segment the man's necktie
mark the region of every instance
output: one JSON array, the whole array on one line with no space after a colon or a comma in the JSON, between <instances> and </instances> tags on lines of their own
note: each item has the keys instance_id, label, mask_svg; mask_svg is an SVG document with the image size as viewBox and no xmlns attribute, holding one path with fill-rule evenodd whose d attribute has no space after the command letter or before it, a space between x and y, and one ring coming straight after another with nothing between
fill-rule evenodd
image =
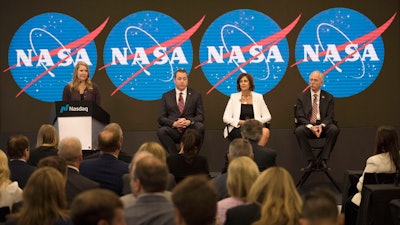
<instances>
[{"instance_id":1,"label":"man's necktie","mask_svg":"<svg viewBox=\"0 0 400 225\"><path fill-rule=\"evenodd\" d=\"M316 94L313 95L314 99L313 97L312 109L312 113L310 121L313 124L315 124L317 120L318 107L317 98L318 95Z\"/></svg>"},{"instance_id":2,"label":"man's necktie","mask_svg":"<svg viewBox=\"0 0 400 225\"><path fill-rule=\"evenodd\" d=\"M182 113L184 108L184 104L183 93L181 92L179 93L178 106L180 113Z\"/></svg>"}]
</instances>

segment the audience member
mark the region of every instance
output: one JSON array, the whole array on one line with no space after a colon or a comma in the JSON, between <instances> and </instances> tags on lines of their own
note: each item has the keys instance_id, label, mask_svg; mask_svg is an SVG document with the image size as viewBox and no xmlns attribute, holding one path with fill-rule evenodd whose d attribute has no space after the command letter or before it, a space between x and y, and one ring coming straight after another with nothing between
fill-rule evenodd
<instances>
[{"instance_id":1,"label":"audience member","mask_svg":"<svg viewBox=\"0 0 400 225\"><path fill-rule=\"evenodd\" d=\"M58 154L61 158L65 160L67 167L68 172L67 172L66 195L68 206L72 202L73 198L80 193L86 190L97 188L100 188L98 183L87 178L83 176L79 173L79 168L83 157L82 154L82 147L81 143L79 139L75 137L66 137L60 141L59 146Z\"/></svg>"},{"instance_id":2,"label":"audience member","mask_svg":"<svg viewBox=\"0 0 400 225\"><path fill-rule=\"evenodd\" d=\"M172 198L174 204L175 210L175 221L177 225L214 225L215 221L217 205L217 194L214 186L210 184L207 176L203 175L193 175L186 178L175 187L173 191Z\"/></svg>"},{"instance_id":3,"label":"audience member","mask_svg":"<svg viewBox=\"0 0 400 225\"><path fill-rule=\"evenodd\" d=\"M57 131L54 126L53 126L49 124L43 124L39 129L37 136L37 141L36 146L35 148L31 150L30 156L28 162L28 164L35 166L36 166L40 159L50 156L57 155L58 141L58 135Z\"/></svg>"},{"instance_id":4,"label":"audience member","mask_svg":"<svg viewBox=\"0 0 400 225\"><path fill-rule=\"evenodd\" d=\"M236 138L241 138L241 127L246 120L251 119L255 119L259 121L263 124L265 124L271 121L271 115L265 102L262 94L254 92L255 87L254 80L253 76L248 73L242 73L237 77L236 83L237 93L232 93L228 102L225 109L223 116L223 121L226 125L223 133L224 137L231 141ZM270 135L270 131L267 127L263 127L261 137L258 144L264 147L267 143Z\"/></svg>"},{"instance_id":5,"label":"audience member","mask_svg":"<svg viewBox=\"0 0 400 225\"><path fill-rule=\"evenodd\" d=\"M226 186L227 186L228 193L231 197L226 198L218 201L217 210L217 225L223 225L225 221L226 216L226 211L230 208L240 205L245 204L247 195L249 192L252 185L259 175L259 170L256 164L252 159L248 157L243 156L233 159L230 163L228 169L228 173Z\"/></svg>"},{"instance_id":6,"label":"audience member","mask_svg":"<svg viewBox=\"0 0 400 225\"><path fill-rule=\"evenodd\" d=\"M10 179L10 171L8 165L8 160L7 156L4 152L4 151L0 149L0 208L7 207L8 207L10 213L12 210L12 206L16 203L20 202L22 199L22 194L23 194L21 189L16 181L12 182ZM0 223L5 222L5 218L0 217Z\"/></svg>"},{"instance_id":7,"label":"audience member","mask_svg":"<svg viewBox=\"0 0 400 225\"><path fill-rule=\"evenodd\" d=\"M137 199L135 196L132 192L132 188L133 183L131 181L133 176L136 163L143 158L149 156L154 157L154 155L148 151L139 151L138 150L132 159L131 163L129 165L130 173L128 174L128 178L129 178L127 182L129 185L129 193L125 195L120 198L123 203L125 209L135 204ZM165 190L162 194L169 200L171 200L171 192L167 190ZM124 179L124 186L126 181ZM168 175L168 180L170 179ZM175 182L174 178L173 181Z\"/></svg>"},{"instance_id":8,"label":"audience member","mask_svg":"<svg viewBox=\"0 0 400 225\"><path fill-rule=\"evenodd\" d=\"M204 109L201 94L193 89L188 87L188 81L189 79L187 71L183 69L179 69L174 74L174 78L175 88L163 94L162 96L158 121L159 126L157 133L158 138L163 146L168 152L170 154L176 154L177 152L176 143L180 143L181 139L187 128L191 128L197 130L203 139L204 135Z\"/></svg>"},{"instance_id":9,"label":"audience member","mask_svg":"<svg viewBox=\"0 0 400 225\"><path fill-rule=\"evenodd\" d=\"M262 146L258 144L262 136L263 128L264 128L263 124L259 121L254 119L250 119L245 121L242 125L241 130L242 137L249 140L253 150L254 157L254 161L257 165L260 171L261 172L268 168L276 165L276 157L277 155L275 150Z\"/></svg>"},{"instance_id":10,"label":"audience member","mask_svg":"<svg viewBox=\"0 0 400 225\"><path fill-rule=\"evenodd\" d=\"M247 139L239 138L237 138L232 141L229 146L229 150L227 155L228 161L229 162L238 157L242 156L246 156L251 158L252 160L254 158L252 147L250 143ZM218 200L221 200L225 198L229 197L226 184L227 182L227 175L229 175L225 172L226 173L222 173L211 180L217 189L218 196Z\"/></svg>"},{"instance_id":11,"label":"audience member","mask_svg":"<svg viewBox=\"0 0 400 225\"><path fill-rule=\"evenodd\" d=\"M327 191L322 189L318 189L310 192L305 197L303 202L302 215L300 219L300 225L344 225L344 217L341 213L340 215L337 205L335 197L331 193Z\"/></svg>"},{"instance_id":12,"label":"audience member","mask_svg":"<svg viewBox=\"0 0 400 225\"><path fill-rule=\"evenodd\" d=\"M132 194L137 198L135 204L124 209L125 219L127 224L144 225L174 225L174 209L172 204L168 199L164 197L163 193L166 187L168 173L168 169L166 164L153 156L147 156L136 162L131 181Z\"/></svg>"},{"instance_id":13,"label":"audience member","mask_svg":"<svg viewBox=\"0 0 400 225\"><path fill-rule=\"evenodd\" d=\"M253 185L247 199L249 204L237 206L228 210L226 214L226 220L225 225L232 225L236 224L241 225L298 225L301 214L302 201L291 176L287 170L281 167L271 167L262 172Z\"/></svg>"},{"instance_id":14,"label":"audience member","mask_svg":"<svg viewBox=\"0 0 400 225\"><path fill-rule=\"evenodd\" d=\"M70 210L71 219L74 225L127 225L124 219L123 208L123 204L115 193L109 190L103 189L93 189L82 192L76 196L71 205L71 212Z\"/></svg>"},{"instance_id":15,"label":"audience member","mask_svg":"<svg viewBox=\"0 0 400 225\"><path fill-rule=\"evenodd\" d=\"M122 129L118 123L110 123L103 128L105 130L110 130L114 132L118 132L119 133L120 141L120 145L121 147L120 152L118 156L118 159L127 163L130 163L132 156L122 150L123 142L123 133ZM85 157L85 159L95 158L99 157L99 156L101 152L100 150L94 150L91 154Z\"/></svg>"},{"instance_id":16,"label":"audience member","mask_svg":"<svg viewBox=\"0 0 400 225\"><path fill-rule=\"evenodd\" d=\"M114 129L103 129L98 135L98 147L101 152L99 158L86 159L81 162L80 167L80 171L82 175L90 179L99 183L101 188L109 189L113 191L117 194L122 196L122 190L123 184L122 179L122 175L129 172L128 163L118 160L118 156L120 152L121 146L121 142L122 138L119 132Z\"/></svg>"},{"instance_id":17,"label":"audience member","mask_svg":"<svg viewBox=\"0 0 400 225\"><path fill-rule=\"evenodd\" d=\"M24 189L23 196L23 204L18 212L10 215L6 223L6 224L11 225L23 224L26 225L71 225L72 223L69 218L68 212L66 209L67 205L65 195L65 179L59 171L52 167L44 167L36 169L29 179Z\"/></svg>"},{"instance_id":18,"label":"audience member","mask_svg":"<svg viewBox=\"0 0 400 225\"><path fill-rule=\"evenodd\" d=\"M30 154L29 141L27 137L22 135L16 135L12 136L8 139L7 146L7 151L10 158L9 165L11 175L10 179L13 181L17 181L19 186L23 189L25 186L27 181L30 176L34 171L37 168L26 163L29 158Z\"/></svg>"},{"instance_id":19,"label":"audience member","mask_svg":"<svg viewBox=\"0 0 400 225\"><path fill-rule=\"evenodd\" d=\"M51 167L55 169L61 173L66 180L67 178L67 173L68 173L66 161L62 158L57 155L55 156L49 156L42 159L37 163L38 168L45 167Z\"/></svg>"},{"instance_id":20,"label":"audience member","mask_svg":"<svg viewBox=\"0 0 400 225\"><path fill-rule=\"evenodd\" d=\"M376 138L376 142L375 151L374 155L367 159L365 168L362 175L359 179L357 186L358 192L346 204L345 209L345 225L351 225L356 224L358 209L361 202L361 192L363 187L364 177L364 173L393 173L400 170L400 156L399 152L400 148L398 140L398 135L395 128L391 126L381 126L377 129Z\"/></svg>"},{"instance_id":21,"label":"audience member","mask_svg":"<svg viewBox=\"0 0 400 225\"><path fill-rule=\"evenodd\" d=\"M188 175L203 174L209 175L209 169L207 159L203 156L199 155L202 143L202 137L196 130L192 129L187 129L182 137L180 146L181 148L179 154L172 154L167 157L167 162L169 170L175 177L176 183L178 183Z\"/></svg>"}]
</instances>

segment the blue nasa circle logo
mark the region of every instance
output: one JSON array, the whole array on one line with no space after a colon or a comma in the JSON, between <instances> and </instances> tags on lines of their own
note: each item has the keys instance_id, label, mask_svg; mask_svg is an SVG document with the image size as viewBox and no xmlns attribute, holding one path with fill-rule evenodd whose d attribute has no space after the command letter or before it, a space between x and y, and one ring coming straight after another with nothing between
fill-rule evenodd
<instances>
[{"instance_id":1,"label":"blue nasa circle logo","mask_svg":"<svg viewBox=\"0 0 400 225\"><path fill-rule=\"evenodd\" d=\"M266 42L264 40L282 30L277 23L265 14L253 10L243 9L228 12L222 15L211 24L203 36L200 46L200 57L201 67L206 77L215 89L228 96L237 91L236 86L236 80L239 74L246 72L251 74L254 78L255 86L255 91L264 94L268 92L276 86L282 78L287 68L289 54L288 45L286 38L278 39Z\"/></svg>"},{"instance_id":2,"label":"blue nasa circle logo","mask_svg":"<svg viewBox=\"0 0 400 225\"><path fill-rule=\"evenodd\" d=\"M304 80L308 83L310 73L315 70L319 70L325 73L324 82L322 89L326 90L336 97L348 97L359 93L369 87L379 75L384 59L384 47L383 42L380 36L376 36L366 35L377 29L375 25L365 16L358 12L347 8L333 8L319 13L308 21L300 33L296 43L295 53L297 66Z\"/></svg>"},{"instance_id":3,"label":"blue nasa circle logo","mask_svg":"<svg viewBox=\"0 0 400 225\"><path fill-rule=\"evenodd\" d=\"M118 90L131 97L141 100L156 100L160 99L163 93L175 87L173 80L174 71L178 69L184 69L189 73L192 66L193 56L193 51L190 37L185 37L185 30L176 20L165 14L153 11L142 11L130 15L121 20L111 31L106 41L104 49L104 66L110 79L117 89L113 93Z\"/></svg>"},{"instance_id":4,"label":"blue nasa circle logo","mask_svg":"<svg viewBox=\"0 0 400 225\"><path fill-rule=\"evenodd\" d=\"M9 48L8 59L11 73L15 81L22 91L34 98L46 102L52 102L61 100L64 86L72 80L72 75L76 61L85 61L89 66L89 71L95 71L97 60L97 52L96 47L93 41L84 43L81 38L90 33L78 20L64 14L56 13L46 13L35 16L24 23L17 31L13 37Z\"/></svg>"}]
</instances>

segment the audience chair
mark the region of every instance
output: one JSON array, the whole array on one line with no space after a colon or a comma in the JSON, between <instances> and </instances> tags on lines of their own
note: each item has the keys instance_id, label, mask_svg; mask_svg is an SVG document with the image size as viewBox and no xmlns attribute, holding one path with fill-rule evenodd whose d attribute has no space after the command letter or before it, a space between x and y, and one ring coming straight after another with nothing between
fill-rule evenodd
<instances>
[{"instance_id":1,"label":"audience chair","mask_svg":"<svg viewBox=\"0 0 400 225\"><path fill-rule=\"evenodd\" d=\"M389 202L390 213L392 217L392 221L393 225L400 225L400 199L394 199Z\"/></svg>"},{"instance_id":2,"label":"audience chair","mask_svg":"<svg viewBox=\"0 0 400 225\"><path fill-rule=\"evenodd\" d=\"M311 174L315 172L322 172L326 175L337 190L341 193L342 191L338 184L337 184L333 178L330 173L331 168L325 166L321 157L321 155L325 142L325 138L321 138L315 139L311 138L307 141L309 141L311 148L311 149L314 154L314 160L315 164L310 168L303 168L301 169L304 173L296 185L297 189L300 189L304 184ZM295 127L299 126L300 125L296 117L296 105L294 105L294 119ZM337 123L337 121L334 122Z\"/></svg>"},{"instance_id":3,"label":"audience chair","mask_svg":"<svg viewBox=\"0 0 400 225\"><path fill-rule=\"evenodd\" d=\"M0 210L0 224L4 224L6 221L6 217L9 213L10 215L10 210L9 206L4 206L6 207L1 207Z\"/></svg>"}]
</instances>

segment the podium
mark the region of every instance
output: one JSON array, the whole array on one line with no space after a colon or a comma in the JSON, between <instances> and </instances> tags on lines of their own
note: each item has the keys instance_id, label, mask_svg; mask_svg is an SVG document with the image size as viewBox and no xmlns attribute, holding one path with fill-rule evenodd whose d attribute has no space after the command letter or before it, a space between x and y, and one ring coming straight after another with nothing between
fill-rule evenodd
<instances>
[{"instance_id":1,"label":"podium","mask_svg":"<svg viewBox=\"0 0 400 225\"><path fill-rule=\"evenodd\" d=\"M110 116L108 113L95 103L90 101L72 101L68 102L62 101L56 101L53 105L50 114L50 118L52 123L58 131L60 141L65 137L75 136L82 142L82 150L95 150L97 145L97 135L104 127L104 126L110 122Z\"/></svg>"}]
</instances>

